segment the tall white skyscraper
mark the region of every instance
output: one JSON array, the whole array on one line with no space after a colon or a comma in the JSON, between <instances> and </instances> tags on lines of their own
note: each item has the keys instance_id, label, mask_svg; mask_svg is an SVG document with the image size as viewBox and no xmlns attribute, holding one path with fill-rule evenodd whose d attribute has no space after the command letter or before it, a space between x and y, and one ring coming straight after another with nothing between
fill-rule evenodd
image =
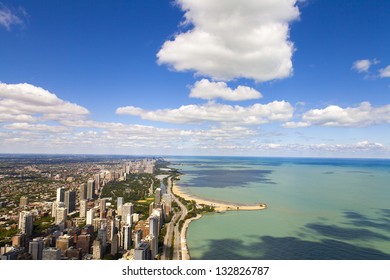
<instances>
[{"instance_id":1,"label":"tall white skyscraper","mask_svg":"<svg viewBox=\"0 0 390 280\"><path fill-rule=\"evenodd\" d=\"M87 211L87 213L86 224L91 225L93 225L93 221L95 214L95 210L96 209L92 208L91 209Z\"/></svg>"},{"instance_id":2,"label":"tall white skyscraper","mask_svg":"<svg viewBox=\"0 0 390 280\"><path fill-rule=\"evenodd\" d=\"M126 203L122 205L122 221L126 223L127 215L132 215L134 211L134 205L131 203Z\"/></svg>"},{"instance_id":3,"label":"tall white skyscraper","mask_svg":"<svg viewBox=\"0 0 390 280\"><path fill-rule=\"evenodd\" d=\"M62 187L58 188L57 187L57 191L56 200L58 202L64 202L65 196L65 189Z\"/></svg>"}]
</instances>

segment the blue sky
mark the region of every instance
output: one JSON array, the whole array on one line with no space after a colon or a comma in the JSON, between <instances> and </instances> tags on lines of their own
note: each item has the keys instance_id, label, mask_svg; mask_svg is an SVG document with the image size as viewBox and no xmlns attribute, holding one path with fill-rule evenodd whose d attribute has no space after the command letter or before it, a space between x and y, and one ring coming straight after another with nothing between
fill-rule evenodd
<instances>
[{"instance_id":1,"label":"blue sky","mask_svg":"<svg viewBox=\"0 0 390 280\"><path fill-rule=\"evenodd\" d=\"M390 1L259 0L192 0L160 1L144 0L124 1L44 1L0 0L0 153L87 153L120 154L200 155L363 157L390 157L390 32Z\"/></svg>"}]
</instances>

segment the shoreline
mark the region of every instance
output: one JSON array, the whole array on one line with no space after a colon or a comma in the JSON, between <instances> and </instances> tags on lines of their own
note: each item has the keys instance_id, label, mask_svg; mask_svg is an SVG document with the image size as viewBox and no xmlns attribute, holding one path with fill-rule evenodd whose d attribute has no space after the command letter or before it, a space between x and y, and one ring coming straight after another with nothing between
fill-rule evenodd
<instances>
[{"instance_id":1,"label":"shoreline","mask_svg":"<svg viewBox=\"0 0 390 280\"><path fill-rule=\"evenodd\" d=\"M265 203L253 204L247 204L233 203L217 201L206 199L200 198L189 194L184 192L179 185L177 185L175 181L172 185L172 190L173 194L174 194L181 197L186 200L190 200L189 201L193 200L198 204L202 204L212 206L215 208L215 212L222 213L220 212L231 211L246 211L263 210L267 208L267 206Z\"/></svg>"},{"instance_id":2,"label":"shoreline","mask_svg":"<svg viewBox=\"0 0 390 280\"><path fill-rule=\"evenodd\" d=\"M248 205L236 203L231 203L202 199L198 197L185 193L178 184L174 180L172 183L172 194L178 196L186 200L194 200L198 204L203 204L215 207L215 213L222 213L226 211L248 211L263 210L267 208L267 205L264 203L260 203L256 205ZM189 250L187 243L187 234L188 228L191 222L195 220L198 220L204 216L201 214L196 215L198 216L185 220L183 227L180 233L180 237L181 251L182 260L190 260L191 258Z\"/></svg>"}]
</instances>

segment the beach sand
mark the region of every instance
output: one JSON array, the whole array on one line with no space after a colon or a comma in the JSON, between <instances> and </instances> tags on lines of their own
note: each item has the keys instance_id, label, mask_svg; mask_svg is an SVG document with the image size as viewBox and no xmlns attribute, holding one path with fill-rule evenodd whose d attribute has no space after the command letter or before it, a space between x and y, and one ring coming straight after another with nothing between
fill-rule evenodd
<instances>
[{"instance_id":1,"label":"beach sand","mask_svg":"<svg viewBox=\"0 0 390 280\"><path fill-rule=\"evenodd\" d=\"M263 203L260 203L256 205L245 205L236 203L231 203L216 201L208 200L197 197L194 196L184 192L182 188L174 182L173 181L172 191L175 195L179 196L186 200L192 200L196 201L197 204L203 204L207 205L212 206L214 207L216 212L232 211L236 210L243 211L248 210L246 211L253 210L262 210L267 208L267 205Z\"/></svg>"}]
</instances>

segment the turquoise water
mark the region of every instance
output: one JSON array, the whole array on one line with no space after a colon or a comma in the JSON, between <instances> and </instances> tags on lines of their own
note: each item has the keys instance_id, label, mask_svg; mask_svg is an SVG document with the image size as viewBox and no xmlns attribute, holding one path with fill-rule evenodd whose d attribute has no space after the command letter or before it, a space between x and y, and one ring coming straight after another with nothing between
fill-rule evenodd
<instances>
[{"instance_id":1,"label":"turquoise water","mask_svg":"<svg viewBox=\"0 0 390 280\"><path fill-rule=\"evenodd\" d=\"M390 160L344 159L303 159L281 158L193 157L176 157L168 159L175 168L179 168L185 175L181 176L180 185L185 191L197 196L222 201L241 203L258 203L263 202L268 205L268 209L261 211L234 211L221 214L211 214L191 223L188 232L188 245L192 259L390 259Z\"/></svg>"}]
</instances>

